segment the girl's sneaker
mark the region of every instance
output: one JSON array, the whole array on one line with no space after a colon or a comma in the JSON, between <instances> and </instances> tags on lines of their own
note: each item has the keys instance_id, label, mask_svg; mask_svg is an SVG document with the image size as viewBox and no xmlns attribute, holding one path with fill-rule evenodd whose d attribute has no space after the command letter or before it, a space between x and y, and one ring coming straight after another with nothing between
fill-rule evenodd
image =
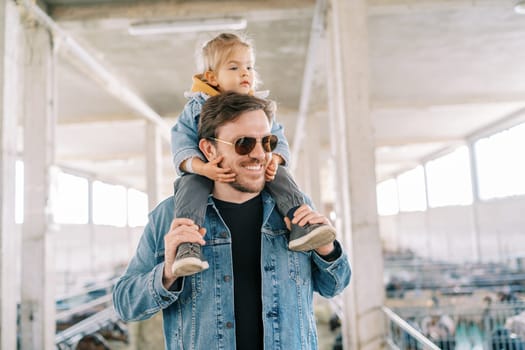
<instances>
[{"instance_id":1,"label":"girl's sneaker","mask_svg":"<svg viewBox=\"0 0 525 350\"><path fill-rule=\"evenodd\" d=\"M332 226L324 224L307 224L302 227L296 224L292 224L292 226L290 234L289 249L295 251L307 251L315 249L328 244L335 240L336 236L336 231Z\"/></svg>"},{"instance_id":2,"label":"girl's sneaker","mask_svg":"<svg viewBox=\"0 0 525 350\"><path fill-rule=\"evenodd\" d=\"M209 268L207 261L205 261L201 251L201 247L199 244L191 243L181 243L178 247L175 260L172 266L172 273L179 277L190 275L200 272Z\"/></svg>"}]
</instances>

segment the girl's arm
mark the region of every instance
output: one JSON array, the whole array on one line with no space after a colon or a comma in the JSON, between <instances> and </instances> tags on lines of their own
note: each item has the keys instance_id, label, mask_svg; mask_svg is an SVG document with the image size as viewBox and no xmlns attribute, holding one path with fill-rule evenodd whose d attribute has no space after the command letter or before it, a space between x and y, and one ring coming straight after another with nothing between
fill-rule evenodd
<instances>
[{"instance_id":1,"label":"girl's arm","mask_svg":"<svg viewBox=\"0 0 525 350\"><path fill-rule=\"evenodd\" d=\"M204 100L201 101L194 98L187 103L177 122L171 129L171 143L173 159L177 174L181 175L185 172L192 173L207 177L212 180L224 182L234 182L235 174L228 169L224 169L219 166L220 158L208 163L199 148L198 127L198 121Z\"/></svg>"},{"instance_id":2,"label":"girl's arm","mask_svg":"<svg viewBox=\"0 0 525 350\"><path fill-rule=\"evenodd\" d=\"M272 125L271 133L277 136L279 141L277 146L273 153L274 155L280 157L278 160L280 165L287 166L290 162L290 151L288 142L284 133L284 127L280 124L274 119Z\"/></svg>"},{"instance_id":3,"label":"girl's arm","mask_svg":"<svg viewBox=\"0 0 525 350\"><path fill-rule=\"evenodd\" d=\"M171 129L171 146L173 158L173 162L177 172L180 176L187 169L180 167L182 163L189 159L194 158L200 159L202 162L205 159L198 146L198 120L202 106L197 100L190 100L186 105L177 122Z\"/></svg>"},{"instance_id":4,"label":"girl's arm","mask_svg":"<svg viewBox=\"0 0 525 350\"><path fill-rule=\"evenodd\" d=\"M181 170L187 172L197 174L208 178L213 181L226 182L233 182L235 179L235 173L231 172L231 168L223 168L219 165L223 158L221 155L213 160L205 162L200 159L196 157L183 161L181 165Z\"/></svg>"}]
</instances>

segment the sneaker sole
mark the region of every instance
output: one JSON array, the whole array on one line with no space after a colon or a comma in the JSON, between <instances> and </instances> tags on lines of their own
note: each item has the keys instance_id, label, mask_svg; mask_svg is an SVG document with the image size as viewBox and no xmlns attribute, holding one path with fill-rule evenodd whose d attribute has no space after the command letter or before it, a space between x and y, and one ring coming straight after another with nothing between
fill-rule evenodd
<instances>
[{"instance_id":1,"label":"sneaker sole","mask_svg":"<svg viewBox=\"0 0 525 350\"><path fill-rule=\"evenodd\" d=\"M172 266L172 273L177 276L180 277L191 275L200 272L209 268L208 263L197 258L187 258L180 260L175 261Z\"/></svg>"},{"instance_id":2,"label":"sneaker sole","mask_svg":"<svg viewBox=\"0 0 525 350\"><path fill-rule=\"evenodd\" d=\"M295 251L307 251L315 249L328 244L334 241L336 236L335 229L329 227L323 226L325 227L320 227L312 231L307 235L289 242L289 249Z\"/></svg>"}]
</instances>

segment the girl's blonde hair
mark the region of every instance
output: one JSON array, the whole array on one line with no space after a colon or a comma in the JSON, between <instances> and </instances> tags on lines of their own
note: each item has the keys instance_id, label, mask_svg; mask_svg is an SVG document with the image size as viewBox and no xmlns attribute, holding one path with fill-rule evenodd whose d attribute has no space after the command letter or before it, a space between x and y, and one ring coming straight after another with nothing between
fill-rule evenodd
<instances>
[{"instance_id":1,"label":"girl's blonde hair","mask_svg":"<svg viewBox=\"0 0 525 350\"><path fill-rule=\"evenodd\" d=\"M255 57L254 48L251 42L247 39L231 33L221 33L204 44L201 50L201 73L205 73L207 71L215 71L228 60L234 50L240 47L250 50L252 58L253 64L255 63ZM257 86L258 78L254 69L254 86Z\"/></svg>"}]
</instances>

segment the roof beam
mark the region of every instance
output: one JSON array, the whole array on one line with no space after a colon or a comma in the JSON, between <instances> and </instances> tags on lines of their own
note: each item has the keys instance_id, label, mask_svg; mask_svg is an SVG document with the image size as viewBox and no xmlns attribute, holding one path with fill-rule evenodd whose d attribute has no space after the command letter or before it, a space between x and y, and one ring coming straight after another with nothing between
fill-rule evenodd
<instances>
[{"instance_id":1,"label":"roof beam","mask_svg":"<svg viewBox=\"0 0 525 350\"><path fill-rule=\"evenodd\" d=\"M306 133L305 126L306 122L312 86L314 81L314 75L317 62L316 58L318 53L322 35L325 31L325 15L327 3L323 0L318 0L316 4L314 15L311 28L307 54L301 90L301 95L299 107L299 111L296 123L295 132L291 149L291 171L294 172L298 163L299 153L303 139Z\"/></svg>"},{"instance_id":2,"label":"roof beam","mask_svg":"<svg viewBox=\"0 0 525 350\"><path fill-rule=\"evenodd\" d=\"M137 121L142 122L142 120L138 119L132 114L101 114L97 115L89 115L62 118L56 122L58 126L63 126L86 125L103 123L132 123ZM164 122L166 122L171 125L174 125L177 120L177 117L163 117Z\"/></svg>"},{"instance_id":3,"label":"roof beam","mask_svg":"<svg viewBox=\"0 0 525 350\"><path fill-rule=\"evenodd\" d=\"M420 145L444 144L442 143L451 144L459 143L465 141L464 139L451 137L441 137L423 136L418 137L402 138L376 139L376 148L387 147L389 148Z\"/></svg>"},{"instance_id":4,"label":"roof beam","mask_svg":"<svg viewBox=\"0 0 525 350\"><path fill-rule=\"evenodd\" d=\"M96 59L70 35L64 30L38 6L29 0L23 0L22 3L28 14L48 29L52 34L57 43L61 53L75 64L82 66L82 71L92 79L96 81L112 95L120 100L133 110L141 117L158 126L164 139L169 143L170 141L170 128L160 115L156 113L153 109L127 86L113 75L109 70Z\"/></svg>"},{"instance_id":5,"label":"roof beam","mask_svg":"<svg viewBox=\"0 0 525 350\"><path fill-rule=\"evenodd\" d=\"M467 9L474 7L486 7L501 6L501 0L370 0L369 7L369 15L371 15L404 14L408 12L415 13L415 12L422 13ZM512 12L512 7L509 2L509 8Z\"/></svg>"},{"instance_id":6,"label":"roof beam","mask_svg":"<svg viewBox=\"0 0 525 350\"><path fill-rule=\"evenodd\" d=\"M437 108L449 108L471 106L477 105L510 104L525 105L525 96L519 92L515 94L493 95L480 95L462 96L442 98L434 97L426 99L425 98L401 99L376 98L371 101L371 111L398 109L401 110L413 110Z\"/></svg>"},{"instance_id":7,"label":"roof beam","mask_svg":"<svg viewBox=\"0 0 525 350\"><path fill-rule=\"evenodd\" d=\"M188 1L184 2L176 1L143 1L130 2L123 3L119 2L105 3L65 5L51 5L50 15L57 21L91 20L115 18L141 19L170 18L178 17L185 18L195 15L202 17L216 17L242 15L249 21L272 19L279 18L279 13L286 11L286 19L291 15L299 16L310 15L315 3L313 0L289 0L285 1L277 0L235 1L228 1L227 6L221 1Z\"/></svg>"}]
</instances>

